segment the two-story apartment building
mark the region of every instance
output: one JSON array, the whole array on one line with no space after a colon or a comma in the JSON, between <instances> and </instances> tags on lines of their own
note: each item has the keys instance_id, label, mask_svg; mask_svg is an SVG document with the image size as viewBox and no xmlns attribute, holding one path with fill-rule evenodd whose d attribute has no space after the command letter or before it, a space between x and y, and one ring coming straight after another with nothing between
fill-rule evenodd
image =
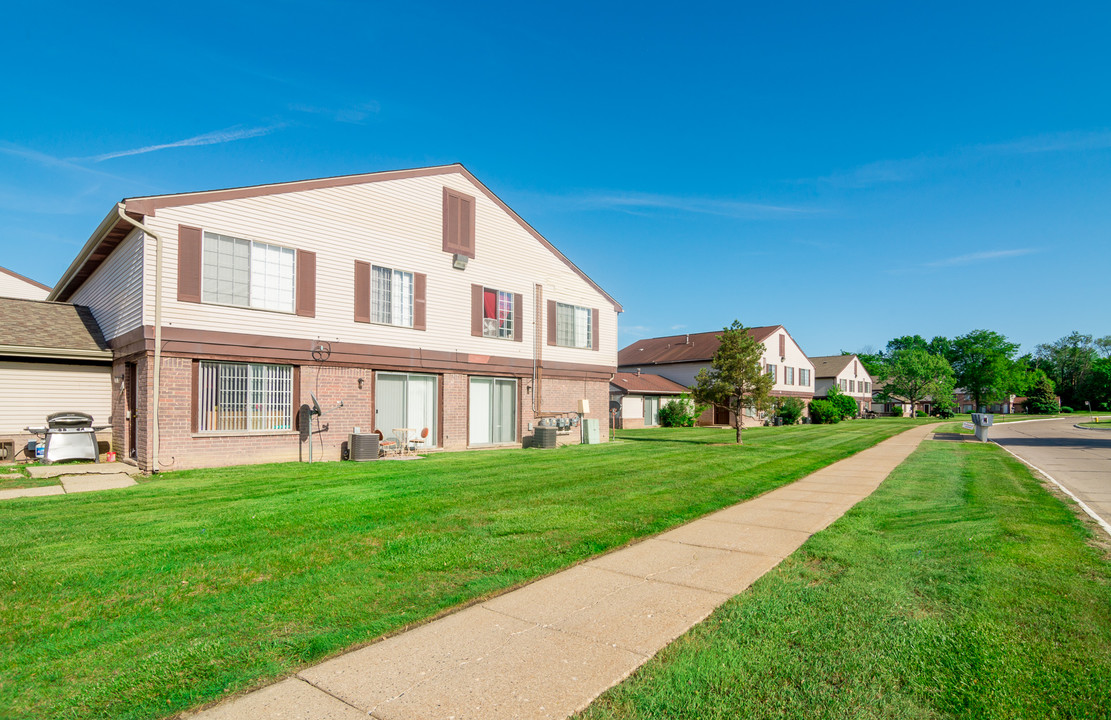
<instances>
[{"instance_id":1,"label":"two-story apartment building","mask_svg":"<svg viewBox=\"0 0 1111 720\"><path fill-rule=\"evenodd\" d=\"M51 299L88 306L113 352L113 428L115 447L148 471L307 458L310 441L316 458L337 459L349 432L379 430L387 437L428 429L425 447L452 449L522 444L540 416L576 412L581 399L589 400L589 417L606 423L610 378L615 370L618 303L460 164L229 189L126 199L110 211L51 293ZM316 397L324 413L306 424L300 410Z\"/></svg>"},{"instance_id":2,"label":"two-story apartment building","mask_svg":"<svg viewBox=\"0 0 1111 720\"><path fill-rule=\"evenodd\" d=\"M836 386L842 394L852 397L857 403L858 411L862 414L870 411L872 403L873 379L861 363L857 355L848 355L810 357L815 369L815 383L814 396L820 398L826 397L831 387Z\"/></svg>"},{"instance_id":3,"label":"two-story apartment building","mask_svg":"<svg viewBox=\"0 0 1111 720\"><path fill-rule=\"evenodd\" d=\"M645 339L635 342L620 351L618 357L619 371L624 372L638 372L659 375L686 387L692 386L696 375L701 369L710 367L712 358L720 343L721 331L715 331ZM764 347L762 362L767 372L775 377L772 395L778 397L797 397L808 403L814 396L814 366L783 325L747 328L747 332ZM732 422L727 408L715 407L705 411L698 422L703 425L726 425ZM742 419L745 425L757 425L763 422L754 410L748 410Z\"/></svg>"}]
</instances>

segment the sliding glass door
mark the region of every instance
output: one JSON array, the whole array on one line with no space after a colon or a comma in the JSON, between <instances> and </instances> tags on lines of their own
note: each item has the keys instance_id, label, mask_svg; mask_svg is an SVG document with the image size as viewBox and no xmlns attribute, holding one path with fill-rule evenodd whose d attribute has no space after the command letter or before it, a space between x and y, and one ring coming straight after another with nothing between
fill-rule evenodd
<instances>
[{"instance_id":1,"label":"sliding glass door","mask_svg":"<svg viewBox=\"0 0 1111 720\"><path fill-rule=\"evenodd\" d=\"M375 402L376 429L381 431L387 439L398 440L395 430L403 428L411 429L410 439L420 434L425 427L430 431L425 446L433 447L438 445L437 432L437 399L438 393L437 376L413 374L379 372L376 377Z\"/></svg>"},{"instance_id":2,"label":"sliding glass door","mask_svg":"<svg viewBox=\"0 0 1111 720\"><path fill-rule=\"evenodd\" d=\"M517 381L512 379L488 378L471 378L469 397L469 445L476 445L513 443L517 441L516 392Z\"/></svg>"}]
</instances>

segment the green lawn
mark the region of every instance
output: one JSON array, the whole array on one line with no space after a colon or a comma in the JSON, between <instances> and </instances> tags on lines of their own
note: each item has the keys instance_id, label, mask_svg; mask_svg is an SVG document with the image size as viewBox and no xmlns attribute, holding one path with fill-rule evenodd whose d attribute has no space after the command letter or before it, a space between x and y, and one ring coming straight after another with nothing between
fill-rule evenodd
<instances>
[{"instance_id":1,"label":"green lawn","mask_svg":"<svg viewBox=\"0 0 1111 720\"><path fill-rule=\"evenodd\" d=\"M0 465L0 475L17 475L20 477L4 478L0 478L0 490L23 488L38 487L61 484L57 478L48 478L38 479L32 478L24 471L20 465Z\"/></svg>"},{"instance_id":2,"label":"green lawn","mask_svg":"<svg viewBox=\"0 0 1111 720\"><path fill-rule=\"evenodd\" d=\"M1082 422L1078 423L1080 426L1088 428L1105 429L1111 429L1111 418L1101 418L1093 422Z\"/></svg>"},{"instance_id":3,"label":"green lawn","mask_svg":"<svg viewBox=\"0 0 1111 720\"><path fill-rule=\"evenodd\" d=\"M1062 418L1072 418L1077 414L1032 414L1014 413L1012 414L994 414L993 424L999 424L1032 420L1044 420ZM964 413L953 416L950 423L938 427L936 432L945 432L967 434L971 435L974 431L963 428L963 422L971 422L971 414Z\"/></svg>"},{"instance_id":4,"label":"green lawn","mask_svg":"<svg viewBox=\"0 0 1111 720\"><path fill-rule=\"evenodd\" d=\"M444 610L502 590L768 490L863 449L918 423L891 419L818 426L746 429L744 447L731 446L732 430L699 429L627 431L613 445L440 454L409 462L289 464L168 473L145 485L120 491L0 501L0 717L103 718L153 718L168 715L271 679Z\"/></svg>"},{"instance_id":5,"label":"green lawn","mask_svg":"<svg viewBox=\"0 0 1111 720\"><path fill-rule=\"evenodd\" d=\"M868 498L768 574L592 705L582 716L590 720L641 718L907 718L1106 718L1111 716L1111 565L1105 552L1089 545L1092 536L1069 508L1046 492L1023 465L995 446L927 441Z\"/></svg>"}]
</instances>

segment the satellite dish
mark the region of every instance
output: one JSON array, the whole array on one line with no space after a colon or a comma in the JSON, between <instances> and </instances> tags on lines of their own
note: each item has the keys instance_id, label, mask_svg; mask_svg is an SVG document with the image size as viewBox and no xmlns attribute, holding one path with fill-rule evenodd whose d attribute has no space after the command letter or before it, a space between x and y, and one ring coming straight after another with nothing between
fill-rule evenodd
<instances>
[{"instance_id":1,"label":"satellite dish","mask_svg":"<svg viewBox=\"0 0 1111 720\"><path fill-rule=\"evenodd\" d=\"M318 401L314 393L310 392L310 397L312 401L312 409L311 413L314 415L321 415L322 411Z\"/></svg>"}]
</instances>

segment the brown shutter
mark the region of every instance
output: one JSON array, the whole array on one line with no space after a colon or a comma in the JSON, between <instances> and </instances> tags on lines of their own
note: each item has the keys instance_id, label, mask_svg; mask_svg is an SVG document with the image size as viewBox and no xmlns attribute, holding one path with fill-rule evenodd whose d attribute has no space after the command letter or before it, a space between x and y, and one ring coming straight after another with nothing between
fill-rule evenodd
<instances>
[{"instance_id":1,"label":"brown shutter","mask_svg":"<svg viewBox=\"0 0 1111 720\"><path fill-rule=\"evenodd\" d=\"M480 337L483 336L483 285L471 284L471 332L472 336Z\"/></svg>"},{"instance_id":2,"label":"brown shutter","mask_svg":"<svg viewBox=\"0 0 1111 720\"><path fill-rule=\"evenodd\" d=\"M473 197L459 196L459 213L460 217L459 240L460 253L472 259L475 257L475 201Z\"/></svg>"},{"instance_id":3,"label":"brown shutter","mask_svg":"<svg viewBox=\"0 0 1111 720\"><path fill-rule=\"evenodd\" d=\"M190 422L191 432L195 434L198 432L199 402L199 361L195 360L191 362L191 392L190 415ZM136 421L133 417L130 422Z\"/></svg>"},{"instance_id":4,"label":"brown shutter","mask_svg":"<svg viewBox=\"0 0 1111 720\"><path fill-rule=\"evenodd\" d=\"M513 296L513 312L514 334L513 340L516 342L522 342L523 338L523 303L522 294L516 293Z\"/></svg>"},{"instance_id":5,"label":"brown shutter","mask_svg":"<svg viewBox=\"0 0 1111 720\"><path fill-rule=\"evenodd\" d=\"M442 250L447 253L458 253L470 258L475 258L474 238L475 234L475 199L444 187L443 192L443 229Z\"/></svg>"},{"instance_id":6,"label":"brown shutter","mask_svg":"<svg viewBox=\"0 0 1111 720\"><path fill-rule=\"evenodd\" d=\"M178 275L177 280L178 292L177 299L181 302L201 303L202 251L202 233L201 228L179 225L178 232Z\"/></svg>"},{"instance_id":7,"label":"brown shutter","mask_svg":"<svg viewBox=\"0 0 1111 720\"><path fill-rule=\"evenodd\" d=\"M600 314L598 309L592 309L591 334L592 350L597 351L599 348L599 316Z\"/></svg>"},{"instance_id":8,"label":"brown shutter","mask_svg":"<svg viewBox=\"0 0 1111 720\"><path fill-rule=\"evenodd\" d=\"M547 300L547 345L556 345L557 338L556 329L556 302L553 300Z\"/></svg>"},{"instance_id":9,"label":"brown shutter","mask_svg":"<svg viewBox=\"0 0 1111 720\"><path fill-rule=\"evenodd\" d=\"M370 323L370 273L371 267L369 263L355 261L354 290L354 322Z\"/></svg>"},{"instance_id":10,"label":"brown shutter","mask_svg":"<svg viewBox=\"0 0 1111 720\"><path fill-rule=\"evenodd\" d=\"M315 317L316 275L316 253L297 249L296 254L296 315L306 317Z\"/></svg>"},{"instance_id":11,"label":"brown shutter","mask_svg":"<svg viewBox=\"0 0 1111 720\"><path fill-rule=\"evenodd\" d=\"M427 278L426 274L418 273L414 273L414 329L419 330L426 330L426 284Z\"/></svg>"},{"instance_id":12,"label":"brown shutter","mask_svg":"<svg viewBox=\"0 0 1111 720\"><path fill-rule=\"evenodd\" d=\"M780 357L785 357L786 353L786 348L785 335L780 333L779 338L779 353Z\"/></svg>"}]
</instances>

